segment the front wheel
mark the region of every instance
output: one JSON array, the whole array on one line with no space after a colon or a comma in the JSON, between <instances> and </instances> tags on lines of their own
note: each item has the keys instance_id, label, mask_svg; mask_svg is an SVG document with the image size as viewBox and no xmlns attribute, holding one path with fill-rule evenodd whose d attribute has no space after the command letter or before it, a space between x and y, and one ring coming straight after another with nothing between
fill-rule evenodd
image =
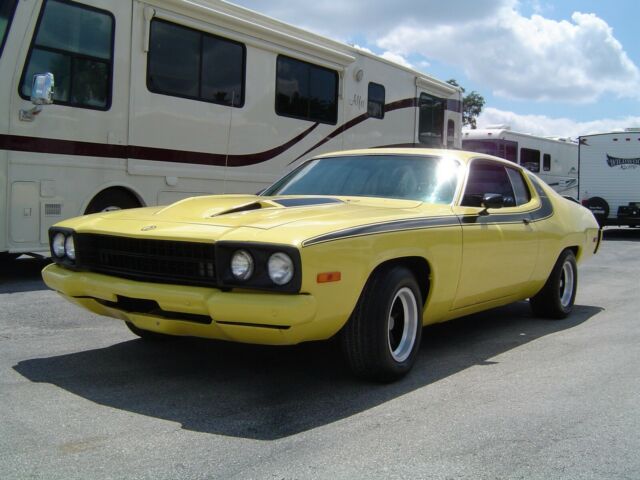
<instances>
[{"instance_id":1,"label":"front wheel","mask_svg":"<svg viewBox=\"0 0 640 480\"><path fill-rule=\"evenodd\" d=\"M413 273L404 266L391 266L375 271L367 283L355 309L340 335L340 342L346 360L353 373L360 377L382 381L390 381L403 377L412 367L418 354L422 332L422 306L420 290Z\"/></svg>"},{"instance_id":2,"label":"front wheel","mask_svg":"<svg viewBox=\"0 0 640 480\"><path fill-rule=\"evenodd\" d=\"M555 265L544 286L539 293L530 299L530 305L535 315L547 318L560 319L566 318L572 311L576 294L578 277L576 260L573 251L567 249L562 252Z\"/></svg>"}]
</instances>

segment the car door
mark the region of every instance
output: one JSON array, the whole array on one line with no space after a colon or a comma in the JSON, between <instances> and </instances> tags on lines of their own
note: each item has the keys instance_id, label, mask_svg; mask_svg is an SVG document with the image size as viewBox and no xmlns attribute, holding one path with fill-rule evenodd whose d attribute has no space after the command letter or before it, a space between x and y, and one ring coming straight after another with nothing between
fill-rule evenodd
<instances>
[{"instance_id":1,"label":"car door","mask_svg":"<svg viewBox=\"0 0 640 480\"><path fill-rule=\"evenodd\" d=\"M476 158L470 164L464 191L454 209L463 226L463 254L461 274L453 306L457 309L518 295L526 283L530 280L538 254L539 243L535 225L530 214L540 206L540 200L531 190L519 168L508 166L500 162ZM504 200L501 208L483 208L482 201L484 194L501 194Z\"/></svg>"}]
</instances>

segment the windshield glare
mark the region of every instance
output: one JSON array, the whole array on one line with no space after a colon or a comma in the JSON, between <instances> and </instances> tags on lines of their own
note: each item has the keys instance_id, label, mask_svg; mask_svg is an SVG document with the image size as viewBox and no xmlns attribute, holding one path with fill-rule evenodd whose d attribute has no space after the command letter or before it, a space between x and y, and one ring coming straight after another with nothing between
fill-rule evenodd
<instances>
[{"instance_id":1,"label":"windshield glare","mask_svg":"<svg viewBox=\"0 0 640 480\"><path fill-rule=\"evenodd\" d=\"M332 157L313 160L301 166L266 190L262 195L314 195L361 196L416 200L431 203L450 204L453 200L461 168L459 162L450 158L409 155L368 155L364 156Z\"/></svg>"}]
</instances>

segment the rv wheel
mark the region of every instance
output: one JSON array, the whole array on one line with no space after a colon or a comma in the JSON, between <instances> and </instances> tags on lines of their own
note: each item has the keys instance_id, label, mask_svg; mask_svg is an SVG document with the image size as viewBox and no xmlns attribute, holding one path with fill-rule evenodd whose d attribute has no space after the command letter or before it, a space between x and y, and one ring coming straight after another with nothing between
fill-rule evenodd
<instances>
[{"instance_id":1,"label":"rv wheel","mask_svg":"<svg viewBox=\"0 0 640 480\"><path fill-rule=\"evenodd\" d=\"M141 207L140 203L136 197L127 191L119 188L112 188L101 192L92 199L84 213L87 214L117 210Z\"/></svg>"}]
</instances>

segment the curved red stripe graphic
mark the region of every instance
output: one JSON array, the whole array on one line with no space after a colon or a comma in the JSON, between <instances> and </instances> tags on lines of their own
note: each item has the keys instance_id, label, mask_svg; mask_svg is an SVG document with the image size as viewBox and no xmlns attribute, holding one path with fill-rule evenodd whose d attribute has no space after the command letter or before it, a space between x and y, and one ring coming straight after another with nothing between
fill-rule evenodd
<instances>
[{"instance_id":1,"label":"curved red stripe graphic","mask_svg":"<svg viewBox=\"0 0 640 480\"><path fill-rule=\"evenodd\" d=\"M110 145L106 144L12 135L0 135L0 149L15 151L110 158L114 158L163 161L169 162L238 167L254 165L271 159L286 151L310 134L320 124L316 123L289 141L279 146L266 151L249 154L239 154L229 155L212 153L184 151L149 147Z\"/></svg>"},{"instance_id":2,"label":"curved red stripe graphic","mask_svg":"<svg viewBox=\"0 0 640 480\"><path fill-rule=\"evenodd\" d=\"M196 152L131 145L127 146L98 143L12 135L0 135L0 149L14 151L113 158L164 161L168 162L237 167L248 166L264 162L273 158L285 152L302 140L320 125L315 123L295 137L281 145L265 151L249 154L237 154L227 155L218 153ZM292 163L316 149L342 133L370 118L368 113L364 113L338 127L328 135L295 159ZM408 98L386 104L384 108L385 112L406 108L415 107L418 102L416 98Z\"/></svg>"}]
</instances>

